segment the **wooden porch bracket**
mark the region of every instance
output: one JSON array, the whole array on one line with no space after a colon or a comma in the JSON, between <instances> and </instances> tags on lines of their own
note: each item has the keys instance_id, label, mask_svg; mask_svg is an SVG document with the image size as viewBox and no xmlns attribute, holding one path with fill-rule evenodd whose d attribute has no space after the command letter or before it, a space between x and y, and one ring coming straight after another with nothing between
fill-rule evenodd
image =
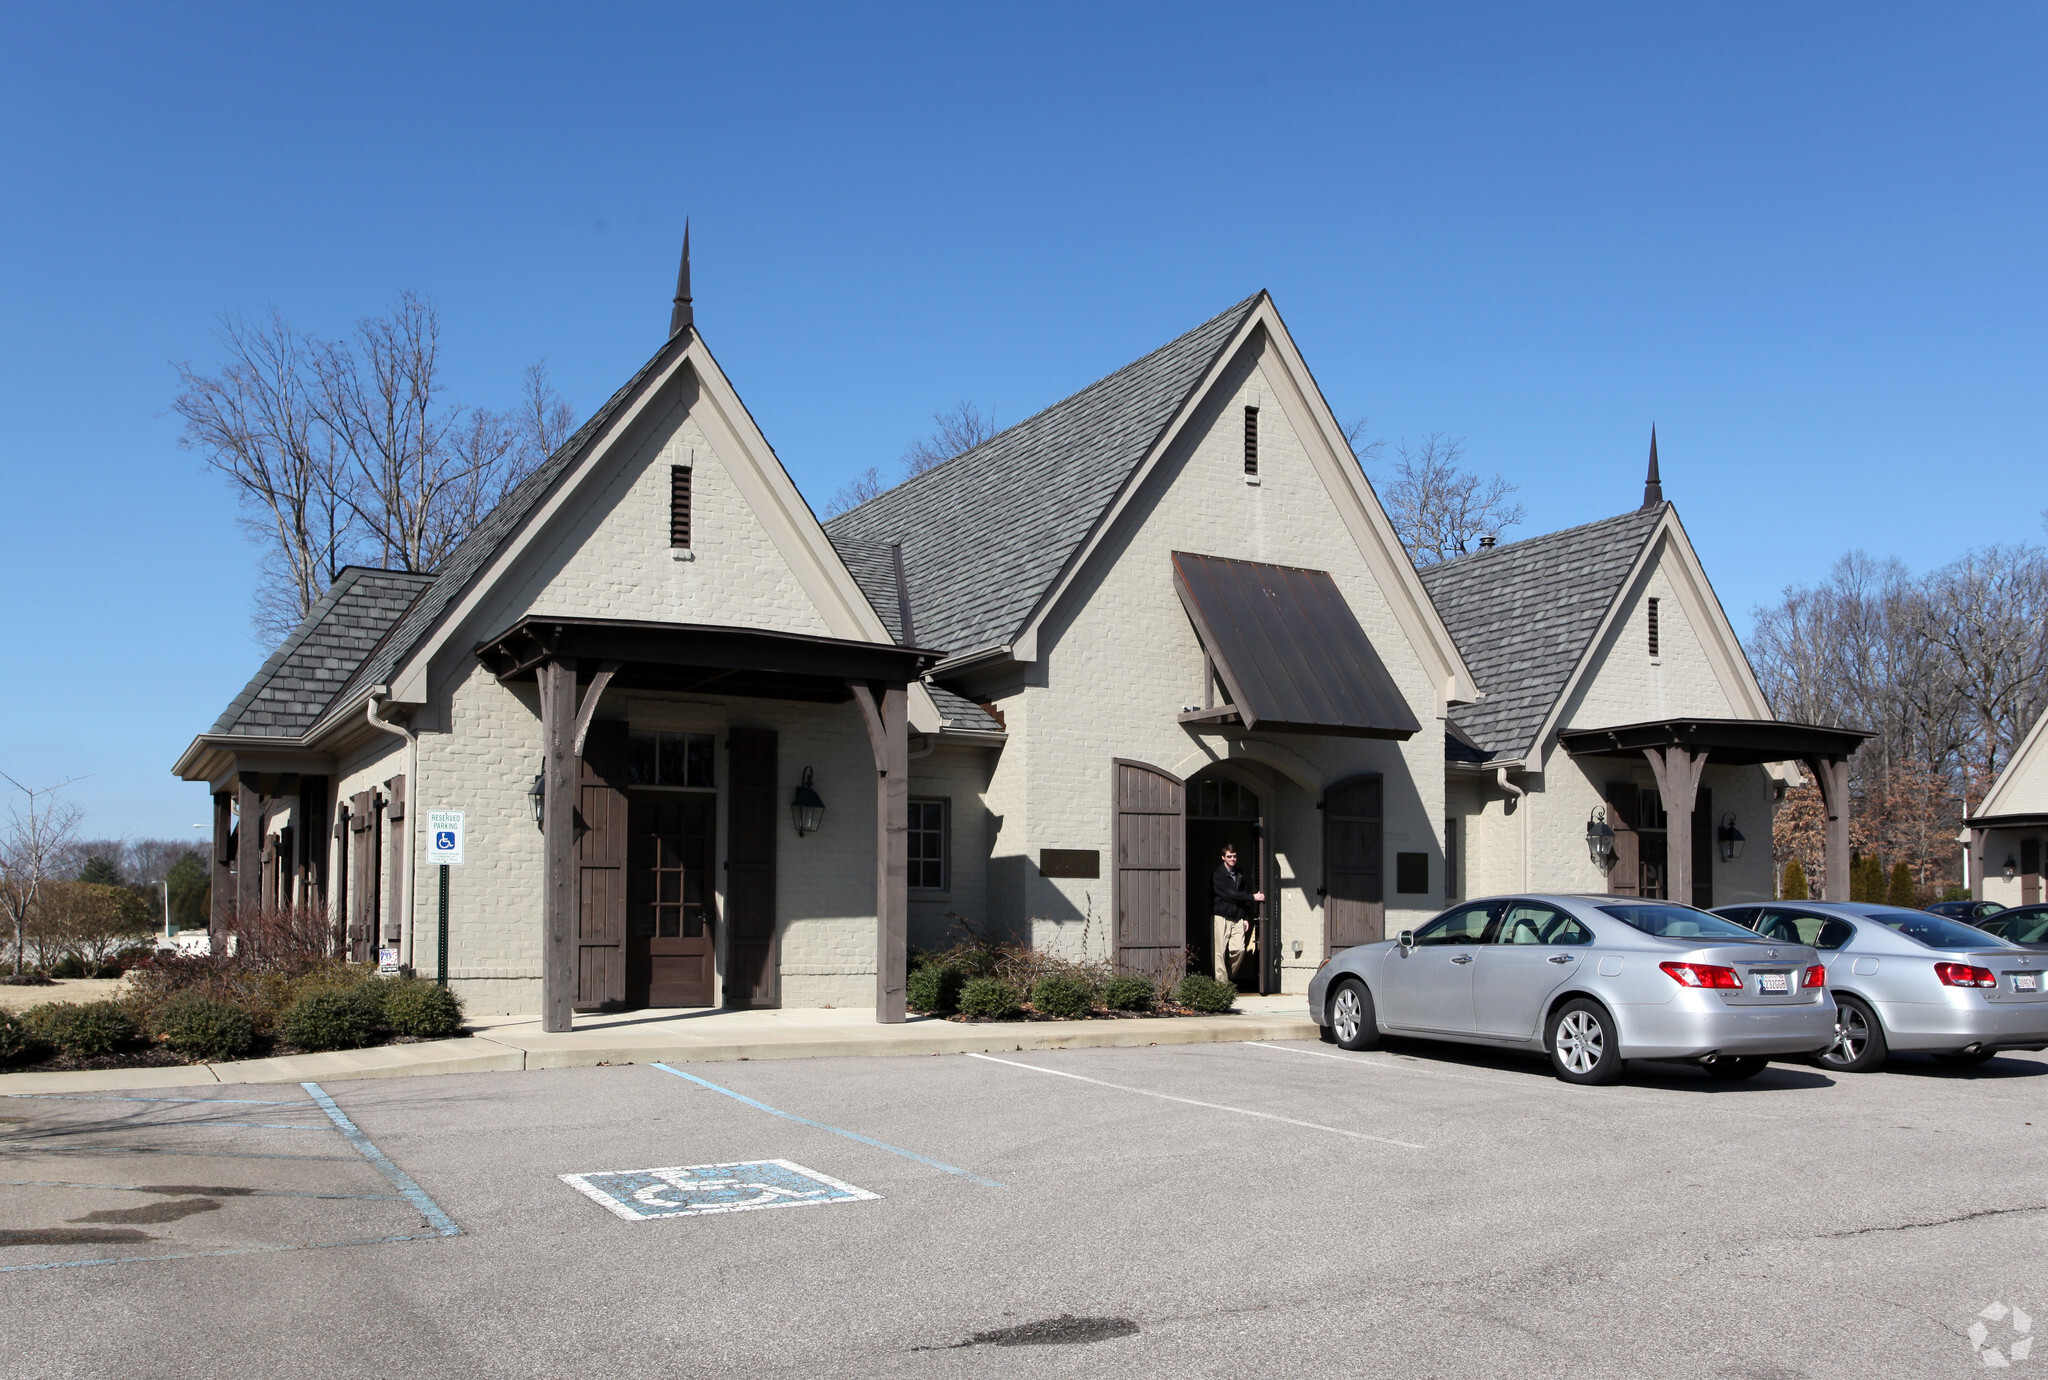
<instances>
[{"instance_id":1,"label":"wooden porch bracket","mask_svg":"<svg viewBox=\"0 0 2048 1380\"><path fill-rule=\"evenodd\" d=\"M1827 816L1824 853L1824 901L1850 901L1850 804L1848 784L1849 763L1845 758L1810 756L1802 762L1814 774L1821 789Z\"/></svg>"},{"instance_id":2,"label":"wooden porch bracket","mask_svg":"<svg viewBox=\"0 0 2048 1380\"><path fill-rule=\"evenodd\" d=\"M602 694L621 666L621 662L616 660L603 661L585 692L576 714L573 753L579 759L583 756L590 725Z\"/></svg>"},{"instance_id":3,"label":"wooden porch bracket","mask_svg":"<svg viewBox=\"0 0 2048 1380\"><path fill-rule=\"evenodd\" d=\"M907 942L907 859L909 790L907 684L848 682L866 724L877 771L877 813L876 1020L880 1023L902 1023L906 1018Z\"/></svg>"}]
</instances>

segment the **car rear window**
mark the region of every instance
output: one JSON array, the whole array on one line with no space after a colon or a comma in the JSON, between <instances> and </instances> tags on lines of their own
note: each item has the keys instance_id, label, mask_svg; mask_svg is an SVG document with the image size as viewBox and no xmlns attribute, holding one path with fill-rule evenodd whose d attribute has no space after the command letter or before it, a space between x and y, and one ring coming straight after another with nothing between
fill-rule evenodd
<instances>
[{"instance_id":1,"label":"car rear window","mask_svg":"<svg viewBox=\"0 0 2048 1380\"><path fill-rule=\"evenodd\" d=\"M1997 917L2001 924L2000 932L2004 938L2014 942L2025 944L2048 942L2048 912L2039 912Z\"/></svg>"},{"instance_id":2,"label":"car rear window","mask_svg":"<svg viewBox=\"0 0 2048 1380\"><path fill-rule=\"evenodd\" d=\"M1932 948L1941 949L1998 948L2009 946L1997 937L1975 927L1924 912L1886 909L1862 912L1866 918L1883 925Z\"/></svg>"},{"instance_id":3,"label":"car rear window","mask_svg":"<svg viewBox=\"0 0 2048 1380\"><path fill-rule=\"evenodd\" d=\"M1602 905L1600 911L1652 936L1680 939L1739 940L1755 943L1760 941L1757 933L1714 914L1684 906L1651 902L1647 903Z\"/></svg>"}]
</instances>

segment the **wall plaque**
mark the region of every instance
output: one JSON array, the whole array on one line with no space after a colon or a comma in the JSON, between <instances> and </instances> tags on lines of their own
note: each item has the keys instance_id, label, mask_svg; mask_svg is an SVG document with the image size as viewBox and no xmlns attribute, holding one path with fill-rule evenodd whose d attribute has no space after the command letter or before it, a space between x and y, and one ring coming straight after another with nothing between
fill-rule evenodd
<instances>
[{"instance_id":1,"label":"wall plaque","mask_svg":"<svg viewBox=\"0 0 2048 1380\"><path fill-rule=\"evenodd\" d=\"M1043 849L1040 856L1040 875L1050 878L1100 878L1099 850Z\"/></svg>"}]
</instances>

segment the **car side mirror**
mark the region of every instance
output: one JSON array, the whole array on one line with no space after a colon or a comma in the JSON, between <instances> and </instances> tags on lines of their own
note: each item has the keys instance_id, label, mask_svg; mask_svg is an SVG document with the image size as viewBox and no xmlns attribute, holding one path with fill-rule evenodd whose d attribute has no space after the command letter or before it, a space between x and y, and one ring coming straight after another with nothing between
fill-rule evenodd
<instances>
[{"instance_id":1,"label":"car side mirror","mask_svg":"<svg viewBox=\"0 0 2048 1380\"><path fill-rule=\"evenodd\" d=\"M1411 930L1404 930L1399 933L1397 941L1400 947L1404 952L1411 949L1415 946L1415 932Z\"/></svg>"}]
</instances>

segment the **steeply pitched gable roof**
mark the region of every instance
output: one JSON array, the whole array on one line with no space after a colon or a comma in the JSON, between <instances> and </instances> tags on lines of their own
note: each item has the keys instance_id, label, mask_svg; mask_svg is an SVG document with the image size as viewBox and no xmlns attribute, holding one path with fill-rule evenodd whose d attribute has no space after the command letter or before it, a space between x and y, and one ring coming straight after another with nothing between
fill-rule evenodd
<instances>
[{"instance_id":1,"label":"steeply pitched gable roof","mask_svg":"<svg viewBox=\"0 0 2048 1380\"><path fill-rule=\"evenodd\" d=\"M314 723L358 666L435 577L425 574L347 566L288 638L276 649L211 728L212 733L270 737L299 735Z\"/></svg>"},{"instance_id":2,"label":"steeply pitched gable roof","mask_svg":"<svg viewBox=\"0 0 2048 1380\"><path fill-rule=\"evenodd\" d=\"M832 542L839 555L891 636L900 645L907 645L902 617L905 600L899 585L891 547L886 543L836 536Z\"/></svg>"},{"instance_id":3,"label":"steeply pitched gable roof","mask_svg":"<svg viewBox=\"0 0 2048 1380\"><path fill-rule=\"evenodd\" d=\"M1014 636L1264 295L1255 294L1150 354L997 435L828 522L826 531L844 552L850 541L902 544L918 644L956 655L1006 643Z\"/></svg>"},{"instance_id":4,"label":"steeply pitched gable roof","mask_svg":"<svg viewBox=\"0 0 2048 1380\"><path fill-rule=\"evenodd\" d=\"M1533 740L1585 654L1669 505L1660 505L1424 567L1418 573L1486 698L1450 711L1451 722L1496 758L1520 758L1534 748Z\"/></svg>"}]
</instances>

